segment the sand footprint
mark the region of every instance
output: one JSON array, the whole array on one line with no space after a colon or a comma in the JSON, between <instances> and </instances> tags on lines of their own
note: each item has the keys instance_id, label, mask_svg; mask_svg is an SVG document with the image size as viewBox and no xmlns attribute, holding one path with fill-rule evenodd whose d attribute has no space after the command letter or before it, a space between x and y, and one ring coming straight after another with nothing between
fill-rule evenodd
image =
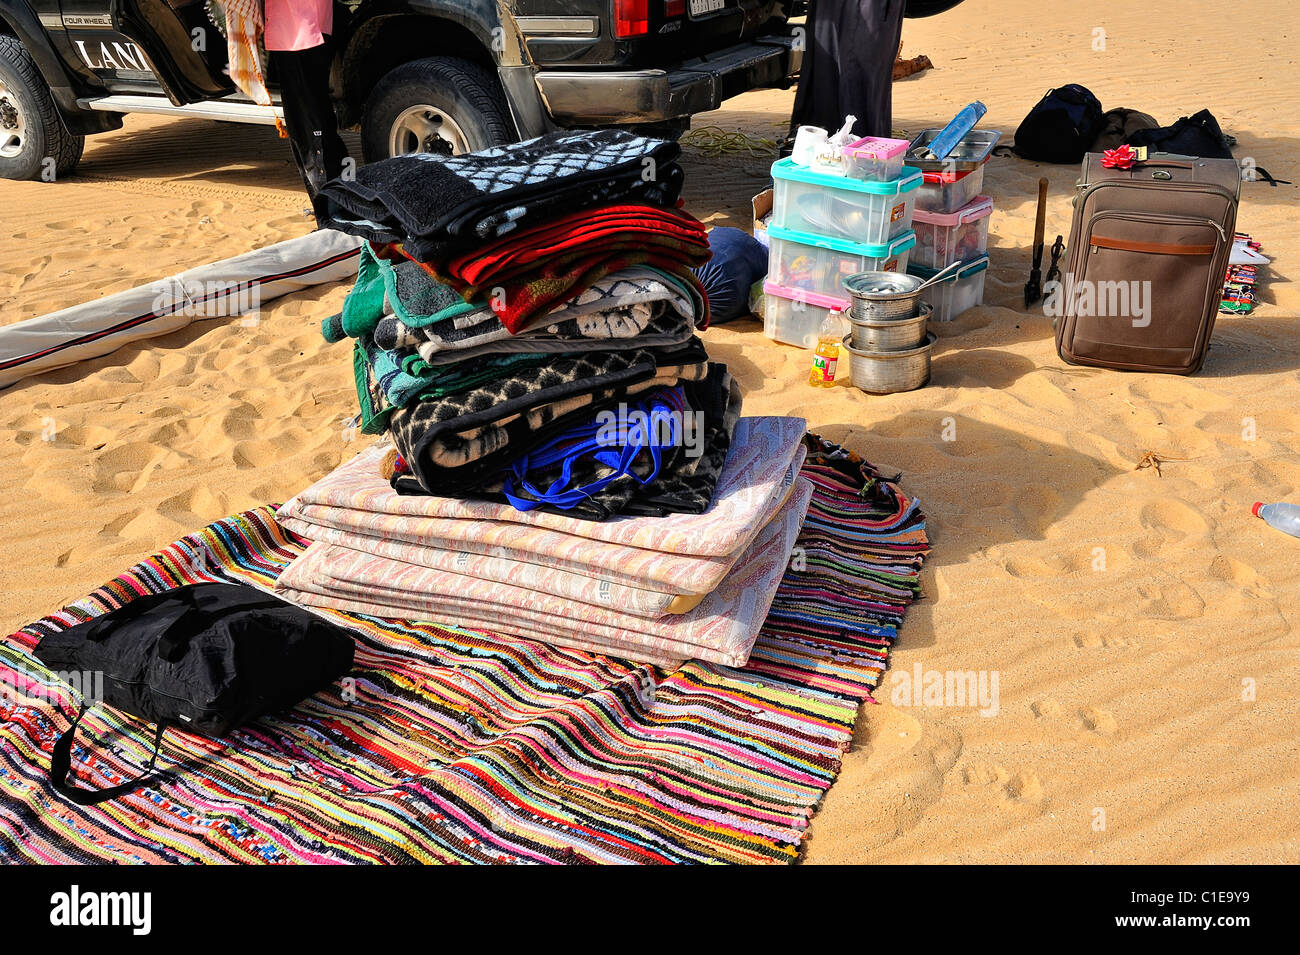
<instances>
[{"instance_id":1,"label":"sand footprint","mask_svg":"<svg viewBox=\"0 0 1300 955\"><path fill-rule=\"evenodd\" d=\"M1079 711L1078 715L1085 729L1102 736L1113 736L1117 729L1117 724L1113 716L1107 710L1090 706Z\"/></svg>"},{"instance_id":2,"label":"sand footprint","mask_svg":"<svg viewBox=\"0 0 1300 955\"><path fill-rule=\"evenodd\" d=\"M1171 498L1150 502L1142 507L1139 516L1140 525L1148 531L1146 537L1134 544L1134 551L1145 557L1154 557L1159 555L1164 547L1178 544L1190 538L1203 538L1213 526L1200 513L1184 502Z\"/></svg>"},{"instance_id":3,"label":"sand footprint","mask_svg":"<svg viewBox=\"0 0 1300 955\"><path fill-rule=\"evenodd\" d=\"M165 499L159 503L157 510L161 514L183 524L200 526L227 514L227 497L223 494L215 494L203 487L196 487Z\"/></svg>"},{"instance_id":4,"label":"sand footprint","mask_svg":"<svg viewBox=\"0 0 1300 955\"><path fill-rule=\"evenodd\" d=\"M1165 582L1149 582L1138 586L1138 592L1145 601L1138 609L1137 617L1148 617L1169 620L1178 620L1198 618L1203 615L1206 603L1199 593L1187 584L1179 580L1171 579Z\"/></svg>"},{"instance_id":5,"label":"sand footprint","mask_svg":"<svg viewBox=\"0 0 1300 955\"><path fill-rule=\"evenodd\" d=\"M1037 774L1030 771L1021 771L1011 776L1002 786L1003 792L1009 801L1040 805L1046 801L1047 793Z\"/></svg>"},{"instance_id":6,"label":"sand footprint","mask_svg":"<svg viewBox=\"0 0 1300 955\"><path fill-rule=\"evenodd\" d=\"M169 453L166 449L160 449L145 441L133 441L112 446L96 457L93 463L94 479L91 487L97 493L111 494L115 492L135 493L147 485L156 468Z\"/></svg>"},{"instance_id":7,"label":"sand footprint","mask_svg":"<svg viewBox=\"0 0 1300 955\"><path fill-rule=\"evenodd\" d=\"M1131 649L1141 647L1140 642L1134 638L1114 631L1100 632L1092 632L1076 634L1073 638L1075 646L1081 649Z\"/></svg>"},{"instance_id":8,"label":"sand footprint","mask_svg":"<svg viewBox=\"0 0 1300 955\"><path fill-rule=\"evenodd\" d=\"M1003 569L1009 575L1019 579L1051 577L1055 575L1056 571L1043 561L1032 558L1014 557L1007 559L1003 564Z\"/></svg>"},{"instance_id":9,"label":"sand footprint","mask_svg":"<svg viewBox=\"0 0 1300 955\"><path fill-rule=\"evenodd\" d=\"M1025 489L1016 499L1013 509L1032 533L1039 537L1044 537L1063 509L1063 499L1054 489L1045 485L1032 485Z\"/></svg>"},{"instance_id":10,"label":"sand footprint","mask_svg":"<svg viewBox=\"0 0 1300 955\"><path fill-rule=\"evenodd\" d=\"M1245 588L1259 587L1268 588L1268 583L1266 579L1260 577L1253 567L1243 562L1231 558L1226 555L1220 554L1211 561L1209 568L1209 574L1216 579Z\"/></svg>"},{"instance_id":11,"label":"sand footprint","mask_svg":"<svg viewBox=\"0 0 1300 955\"><path fill-rule=\"evenodd\" d=\"M1001 790L1003 797L1006 801L1040 806L1046 801L1047 795L1045 788L1037 774L1031 771L1013 772L998 764L980 761L971 764L963 770L963 781L965 785L973 787L996 787Z\"/></svg>"},{"instance_id":12,"label":"sand footprint","mask_svg":"<svg viewBox=\"0 0 1300 955\"><path fill-rule=\"evenodd\" d=\"M997 784L1001 785L1010 779L1010 774L1002 767L996 764L978 761L965 768L962 777L965 785L982 787Z\"/></svg>"},{"instance_id":13,"label":"sand footprint","mask_svg":"<svg viewBox=\"0 0 1300 955\"><path fill-rule=\"evenodd\" d=\"M1049 720L1058 718L1062 712L1062 706L1050 696L1031 704L1031 710L1037 719L1047 719Z\"/></svg>"},{"instance_id":14,"label":"sand footprint","mask_svg":"<svg viewBox=\"0 0 1300 955\"><path fill-rule=\"evenodd\" d=\"M277 446L268 440L244 440L236 443L232 449L232 459L238 469L248 469L273 468L283 458Z\"/></svg>"}]
</instances>

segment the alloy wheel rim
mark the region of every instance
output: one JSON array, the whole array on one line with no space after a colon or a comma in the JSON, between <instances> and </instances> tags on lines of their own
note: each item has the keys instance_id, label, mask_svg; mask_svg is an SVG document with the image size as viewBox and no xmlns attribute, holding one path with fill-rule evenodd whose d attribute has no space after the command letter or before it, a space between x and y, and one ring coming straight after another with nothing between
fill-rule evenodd
<instances>
[{"instance_id":1,"label":"alloy wheel rim","mask_svg":"<svg viewBox=\"0 0 1300 955\"><path fill-rule=\"evenodd\" d=\"M9 159L21 154L25 138L25 120L4 81L0 78L0 158Z\"/></svg>"},{"instance_id":2,"label":"alloy wheel rim","mask_svg":"<svg viewBox=\"0 0 1300 955\"><path fill-rule=\"evenodd\" d=\"M463 131L451 116L442 110L428 105L416 105L403 110L394 121L390 132L389 155L393 156L415 153L431 153L447 155L458 155L469 152L467 140Z\"/></svg>"}]
</instances>

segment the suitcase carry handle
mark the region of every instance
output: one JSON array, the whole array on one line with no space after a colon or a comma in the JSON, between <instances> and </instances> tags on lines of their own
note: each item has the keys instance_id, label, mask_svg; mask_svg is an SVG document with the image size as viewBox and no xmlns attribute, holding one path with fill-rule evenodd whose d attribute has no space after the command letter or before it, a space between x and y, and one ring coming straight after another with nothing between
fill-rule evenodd
<instances>
[{"instance_id":1,"label":"suitcase carry handle","mask_svg":"<svg viewBox=\"0 0 1300 955\"><path fill-rule=\"evenodd\" d=\"M1138 165L1165 165L1191 169L1200 158L1195 156L1161 152L1148 152L1146 160L1139 161Z\"/></svg>"}]
</instances>

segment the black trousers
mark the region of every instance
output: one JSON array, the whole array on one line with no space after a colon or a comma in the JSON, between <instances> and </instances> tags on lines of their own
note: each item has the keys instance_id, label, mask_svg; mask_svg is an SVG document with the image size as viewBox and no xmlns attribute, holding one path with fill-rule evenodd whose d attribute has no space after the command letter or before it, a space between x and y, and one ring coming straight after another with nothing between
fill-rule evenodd
<instances>
[{"instance_id":1,"label":"black trousers","mask_svg":"<svg viewBox=\"0 0 1300 955\"><path fill-rule=\"evenodd\" d=\"M285 125L288 131L295 159L309 194L313 196L325 182L340 175L348 152L338 132L337 119L329 92L329 73L332 56L329 42L320 46L300 51L269 51L271 66L279 82Z\"/></svg>"},{"instance_id":2,"label":"black trousers","mask_svg":"<svg viewBox=\"0 0 1300 955\"><path fill-rule=\"evenodd\" d=\"M807 19L808 33L792 116L791 135L802 125L814 125L835 133L850 113L858 118L853 130L860 136L890 137L892 128L892 70L900 43L905 0L811 0Z\"/></svg>"}]
</instances>

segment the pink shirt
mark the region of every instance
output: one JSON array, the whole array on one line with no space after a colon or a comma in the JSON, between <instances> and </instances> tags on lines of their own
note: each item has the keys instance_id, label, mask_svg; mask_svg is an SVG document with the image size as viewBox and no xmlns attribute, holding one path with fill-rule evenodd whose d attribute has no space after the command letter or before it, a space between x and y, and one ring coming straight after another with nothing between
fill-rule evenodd
<instances>
[{"instance_id":1,"label":"pink shirt","mask_svg":"<svg viewBox=\"0 0 1300 955\"><path fill-rule=\"evenodd\" d=\"M324 37L332 32L332 0L264 0L264 14L265 22L264 41L267 51L301 51L321 45Z\"/></svg>"}]
</instances>

